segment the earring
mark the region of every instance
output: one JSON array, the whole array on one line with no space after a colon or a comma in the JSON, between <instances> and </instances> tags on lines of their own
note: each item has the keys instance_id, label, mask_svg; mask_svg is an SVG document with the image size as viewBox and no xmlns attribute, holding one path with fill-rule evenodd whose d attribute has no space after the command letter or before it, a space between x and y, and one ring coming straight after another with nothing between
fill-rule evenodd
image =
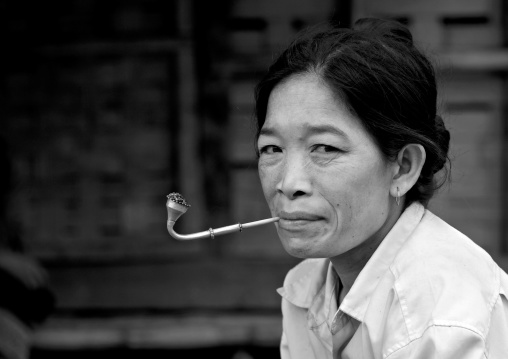
<instances>
[{"instance_id":1,"label":"earring","mask_svg":"<svg viewBox=\"0 0 508 359\"><path fill-rule=\"evenodd\" d=\"M397 206L401 205L400 204L400 192L398 186L397 189L397 195L395 199L396 201Z\"/></svg>"}]
</instances>

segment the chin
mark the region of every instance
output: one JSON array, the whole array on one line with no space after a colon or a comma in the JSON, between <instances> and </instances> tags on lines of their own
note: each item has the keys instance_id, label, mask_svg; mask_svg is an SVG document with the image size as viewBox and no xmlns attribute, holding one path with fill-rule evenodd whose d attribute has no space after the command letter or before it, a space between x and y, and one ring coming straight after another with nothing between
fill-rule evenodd
<instances>
[{"instance_id":1,"label":"chin","mask_svg":"<svg viewBox=\"0 0 508 359\"><path fill-rule=\"evenodd\" d=\"M281 240L282 244L284 248L288 254L294 257L303 259L310 258L323 258L327 256L325 255L316 251L318 245L309 243L309 241L305 239L295 238L287 238Z\"/></svg>"}]
</instances>

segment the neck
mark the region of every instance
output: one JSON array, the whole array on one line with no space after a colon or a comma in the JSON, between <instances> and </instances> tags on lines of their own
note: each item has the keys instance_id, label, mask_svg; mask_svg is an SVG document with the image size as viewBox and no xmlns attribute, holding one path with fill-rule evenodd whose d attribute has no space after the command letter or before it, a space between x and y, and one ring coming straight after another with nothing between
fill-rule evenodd
<instances>
[{"instance_id":1,"label":"neck","mask_svg":"<svg viewBox=\"0 0 508 359\"><path fill-rule=\"evenodd\" d=\"M388 233L397 221L403 211L400 207L388 217L383 228L374 235L364 241L355 247L344 253L330 259L335 271L339 277L342 285L339 301L340 302L350 290L359 274Z\"/></svg>"},{"instance_id":2,"label":"neck","mask_svg":"<svg viewBox=\"0 0 508 359\"><path fill-rule=\"evenodd\" d=\"M359 274L382 241L381 239L377 241L373 241L368 244L362 243L362 245L358 246L343 254L330 259L333 266L340 279L342 286L340 298L341 300L350 290Z\"/></svg>"}]
</instances>

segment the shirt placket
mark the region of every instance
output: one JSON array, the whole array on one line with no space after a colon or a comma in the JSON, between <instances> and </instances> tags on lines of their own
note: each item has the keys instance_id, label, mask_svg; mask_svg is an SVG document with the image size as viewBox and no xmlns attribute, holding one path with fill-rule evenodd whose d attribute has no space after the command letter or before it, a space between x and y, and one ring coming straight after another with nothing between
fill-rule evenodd
<instances>
[{"instance_id":1,"label":"shirt placket","mask_svg":"<svg viewBox=\"0 0 508 359\"><path fill-rule=\"evenodd\" d=\"M330 324L330 333L331 331L334 358L341 358L341 354L345 347L346 347L353 336L356 330L349 316L342 311L338 310L335 314Z\"/></svg>"}]
</instances>

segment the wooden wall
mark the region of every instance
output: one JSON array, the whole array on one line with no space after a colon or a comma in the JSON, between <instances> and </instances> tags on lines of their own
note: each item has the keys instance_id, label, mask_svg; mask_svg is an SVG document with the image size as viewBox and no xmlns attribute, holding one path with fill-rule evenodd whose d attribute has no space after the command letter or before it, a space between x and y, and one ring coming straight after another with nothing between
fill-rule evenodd
<instances>
[{"instance_id":1,"label":"wooden wall","mask_svg":"<svg viewBox=\"0 0 508 359\"><path fill-rule=\"evenodd\" d=\"M394 17L409 24L418 42L433 57L439 69L442 114L452 133L452 181L432 204L432 209L501 260L507 236L502 227L506 217L506 171L506 70L508 61L503 37L501 3L493 0L433 1L230 0L221 2L175 0L113 1L59 1L59 11L48 14L42 4L26 11L22 2L9 5L9 66L4 75L6 95L2 97L4 116L0 129L9 139L18 176L17 197L13 204L28 252L40 260L49 271L57 302L55 314L37 332L34 345L39 354L91 350L135 349L188 350L192 348L233 347L230 357L256 346L271 349L261 357L277 356L281 328L278 289L288 269L298 262L283 251L272 225L209 241L177 242L167 235L165 224L165 194L179 190L193 206L176 225L177 232L186 233L269 217L257 175L252 122L254 85L273 58L301 28L333 16L345 23L362 16Z\"/></svg>"}]
</instances>

